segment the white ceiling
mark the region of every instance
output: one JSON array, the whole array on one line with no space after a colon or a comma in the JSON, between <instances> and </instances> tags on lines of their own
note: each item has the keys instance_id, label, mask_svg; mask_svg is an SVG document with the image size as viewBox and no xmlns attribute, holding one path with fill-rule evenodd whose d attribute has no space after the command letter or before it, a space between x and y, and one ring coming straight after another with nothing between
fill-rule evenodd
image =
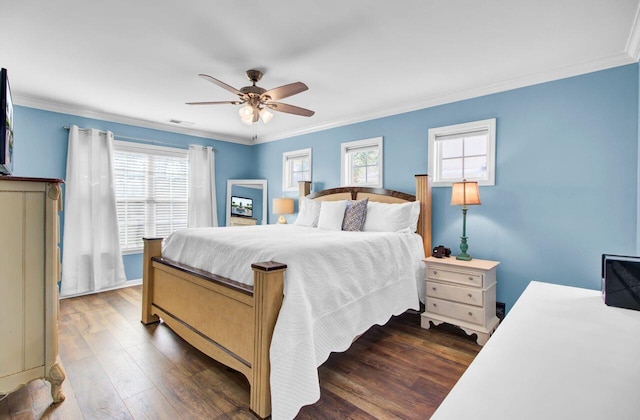
<instances>
[{"instance_id":1,"label":"white ceiling","mask_svg":"<svg viewBox=\"0 0 640 420\"><path fill-rule=\"evenodd\" d=\"M7 67L16 104L243 143L267 141L485 94L635 62L640 52L640 30L636 21L640 0L405 0L383 1L359 0L290 1L134 0L91 1L83 0L0 0L0 66ZM250 84L243 73L252 67L266 72L259 86L269 89L299 80L309 85L309 90L281 101L317 111L312 118L276 113L271 122L250 127L240 123L237 105L187 106L186 101L234 100L234 95L196 76L205 73L238 88ZM194 123L190 126L171 124L171 119Z\"/></svg>"}]
</instances>

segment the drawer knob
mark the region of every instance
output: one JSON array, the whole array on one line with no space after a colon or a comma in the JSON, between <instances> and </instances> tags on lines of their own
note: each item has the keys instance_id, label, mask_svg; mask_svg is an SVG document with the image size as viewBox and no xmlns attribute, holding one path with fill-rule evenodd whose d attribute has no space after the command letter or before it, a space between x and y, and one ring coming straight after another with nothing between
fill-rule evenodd
<instances>
[{"instance_id":1,"label":"drawer knob","mask_svg":"<svg viewBox=\"0 0 640 420\"><path fill-rule=\"evenodd\" d=\"M433 273L435 275L437 275L438 272L434 270Z\"/></svg>"},{"instance_id":2,"label":"drawer knob","mask_svg":"<svg viewBox=\"0 0 640 420\"><path fill-rule=\"evenodd\" d=\"M432 304L433 307L437 307L437 304L435 303Z\"/></svg>"},{"instance_id":3,"label":"drawer knob","mask_svg":"<svg viewBox=\"0 0 640 420\"><path fill-rule=\"evenodd\" d=\"M470 276L468 279L470 280L468 281L473 281L473 277Z\"/></svg>"},{"instance_id":4,"label":"drawer knob","mask_svg":"<svg viewBox=\"0 0 640 420\"><path fill-rule=\"evenodd\" d=\"M473 316L472 312L468 312L469 317L470 316Z\"/></svg>"},{"instance_id":5,"label":"drawer knob","mask_svg":"<svg viewBox=\"0 0 640 420\"><path fill-rule=\"evenodd\" d=\"M432 287L432 290L435 291L436 291L436 287Z\"/></svg>"},{"instance_id":6,"label":"drawer knob","mask_svg":"<svg viewBox=\"0 0 640 420\"><path fill-rule=\"evenodd\" d=\"M473 296L470 292L468 295L469 298L472 298Z\"/></svg>"}]
</instances>

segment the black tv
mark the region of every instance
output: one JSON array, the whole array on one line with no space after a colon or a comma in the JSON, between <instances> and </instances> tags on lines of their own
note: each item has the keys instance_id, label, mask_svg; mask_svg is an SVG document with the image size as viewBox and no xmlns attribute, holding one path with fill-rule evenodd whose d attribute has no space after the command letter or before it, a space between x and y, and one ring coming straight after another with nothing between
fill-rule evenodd
<instances>
[{"instance_id":1,"label":"black tv","mask_svg":"<svg viewBox=\"0 0 640 420\"><path fill-rule=\"evenodd\" d=\"M231 216L244 217L253 217L253 199L249 198L235 196L231 196Z\"/></svg>"},{"instance_id":2,"label":"black tv","mask_svg":"<svg viewBox=\"0 0 640 420\"><path fill-rule=\"evenodd\" d=\"M9 175L13 174L13 154L14 146L13 123L13 107L11 93L6 69L2 68L0 72L0 115L3 115L0 119L0 174Z\"/></svg>"}]
</instances>

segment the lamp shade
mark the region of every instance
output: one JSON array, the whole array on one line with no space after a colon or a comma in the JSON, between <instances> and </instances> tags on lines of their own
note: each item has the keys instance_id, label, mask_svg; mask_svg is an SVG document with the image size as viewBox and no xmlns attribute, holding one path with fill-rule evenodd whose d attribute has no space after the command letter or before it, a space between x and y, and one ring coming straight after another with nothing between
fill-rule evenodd
<instances>
[{"instance_id":1,"label":"lamp shade","mask_svg":"<svg viewBox=\"0 0 640 420\"><path fill-rule=\"evenodd\" d=\"M478 183L476 182L470 182L465 181L461 182L457 182L452 184L452 192L451 205L460 205L464 206L471 205L479 205L482 203L480 201Z\"/></svg>"},{"instance_id":2,"label":"lamp shade","mask_svg":"<svg viewBox=\"0 0 640 420\"><path fill-rule=\"evenodd\" d=\"M294 214L294 198L273 198L273 213L281 215L286 214Z\"/></svg>"},{"instance_id":3,"label":"lamp shade","mask_svg":"<svg viewBox=\"0 0 640 420\"><path fill-rule=\"evenodd\" d=\"M239 113L241 121L245 124L248 125L252 125L258 117L255 114L256 111L254 109L251 105L246 105L239 109Z\"/></svg>"},{"instance_id":4,"label":"lamp shade","mask_svg":"<svg viewBox=\"0 0 640 420\"><path fill-rule=\"evenodd\" d=\"M246 105L239 109L239 114L241 118L246 119L252 119L253 117L254 110L253 109L250 105Z\"/></svg>"},{"instance_id":5,"label":"lamp shade","mask_svg":"<svg viewBox=\"0 0 640 420\"><path fill-rule=\"evenodd\" d=\"M260 116L265 124L269 123L273 117L273 113L272 113L265 108L264 108L259 111Z\"/></svg>"}]
</instances>

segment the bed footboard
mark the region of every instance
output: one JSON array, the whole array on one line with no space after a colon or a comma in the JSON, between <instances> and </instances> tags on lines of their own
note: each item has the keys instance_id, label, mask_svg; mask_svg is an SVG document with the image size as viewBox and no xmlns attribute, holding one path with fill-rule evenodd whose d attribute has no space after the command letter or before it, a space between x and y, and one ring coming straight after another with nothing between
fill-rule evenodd
<instances>
[{"instance_id":1,"label":"bed footboard","mask_svg":"<svg viewBox=\"0 0 640 420\"><path fill-rule=\"evenodd\" d=\"M146 325L162 320L181 337L207 355L245 375L250 385L250 409L260 417L268 417L271 411L269 350L274 327L283 299L283 283L285 264L274 262L255 263L251 265L254 273L254 283L253 287L169 261L161 258L161 238L144 239L144 258L142 309L142 323Z\"/></svg>"}]
</instances>

